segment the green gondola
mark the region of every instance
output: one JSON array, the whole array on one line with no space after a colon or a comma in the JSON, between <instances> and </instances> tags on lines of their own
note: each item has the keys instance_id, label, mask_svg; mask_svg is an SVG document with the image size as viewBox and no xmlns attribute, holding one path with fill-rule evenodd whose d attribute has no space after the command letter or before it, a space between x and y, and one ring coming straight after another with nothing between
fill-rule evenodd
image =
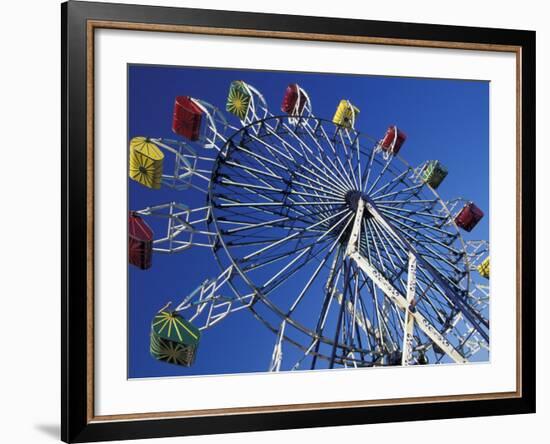
<instances>
[{"instance_id":1,"label":"green gondola","mask_svg":"<svg viewBox=\"0 0 550 444\"><path fill-rule=\"evenodd\" d=\"M165 311L161 311L154 318L151 325L150 352L153 357L159 360L174 364L188 367L192 365L195 359L200 339L200 331L176 312Z\"/></svg>"},{"instance_id":2,"label":"green gondola","mask_svg":"<svg viewBox=\"0 0 550 444\"><path fill-rule=\"evenodd\" d=\"M248 111L250 104L252 98L250 92L243 81L233 81L230 86L227 100L226 105L226 110L237 116L239 119L244 120Z\"/></svg>"},{"instance_id":3,"label":"green gondola","mask_svg":"<svg viewBox=\"0 0 550 444\"><path fill-rule=\"evenodd\" d=\"M448 174L447 168L440 163L440 162L436 160L432 160L427 162L422 172L422 180L429 185L432 189L437 189L442 182Z\"/></svg>"}]
</instances>

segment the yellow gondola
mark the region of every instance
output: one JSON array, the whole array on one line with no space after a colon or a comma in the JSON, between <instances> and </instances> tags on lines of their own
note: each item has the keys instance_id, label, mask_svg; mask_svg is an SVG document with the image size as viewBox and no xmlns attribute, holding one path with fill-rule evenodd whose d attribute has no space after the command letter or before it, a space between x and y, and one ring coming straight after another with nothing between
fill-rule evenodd
<instances>
[{"instance_id":1,"label":"yellow gondola","mask_svg":"<svg viewBox=\"0 0 550 444\"><path fill-rule=\"evenodd\" d=\"M477 268L478 271L481 276L487 279L489 279L490 275L490 259L488 256Z\"/></svg>"},{"instance_id":2,"label":"yellow gondola","mask_svg":"<svg viewBox=\"0 0 550 444\"><path fill-rule=\"evenodd\" d=\"M152 142L148 138L142 137L134 137L130 142L129 165L129 177L141 184L149 188L155 189L159 189L161 185L164 155L162 151Z\"/></svg>"},{"instance_id":3,"label":"yellow gondola","mask_svg":"<svg viewBox=\"0 0 550 444\"><path fill-rule=\"evenodd\" d=\"M356 119L360 112L360 110L356 107L348 100L342 99L337 108L333 118L333 123L341 126L347 128L353 128L355 124Z\"/></svg>"}]
</instances>

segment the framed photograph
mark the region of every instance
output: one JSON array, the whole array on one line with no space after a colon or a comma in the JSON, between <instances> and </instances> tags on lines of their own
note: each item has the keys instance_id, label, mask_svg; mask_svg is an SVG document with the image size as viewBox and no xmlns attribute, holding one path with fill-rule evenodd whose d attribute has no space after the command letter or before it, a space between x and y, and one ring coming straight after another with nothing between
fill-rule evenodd
<instances>
[{"instance_id":1,"label":"framed photograph","mask_svg":"<svg viewBox=\"0 0 550 444\"><path fill-rule=\"evenodd\" d=\"M535 32L524 31L68 1L62 5L62 194L63 198L62 331L62 440L79 442L525 413L535 412Z\"/></svg>"}]
</instances>

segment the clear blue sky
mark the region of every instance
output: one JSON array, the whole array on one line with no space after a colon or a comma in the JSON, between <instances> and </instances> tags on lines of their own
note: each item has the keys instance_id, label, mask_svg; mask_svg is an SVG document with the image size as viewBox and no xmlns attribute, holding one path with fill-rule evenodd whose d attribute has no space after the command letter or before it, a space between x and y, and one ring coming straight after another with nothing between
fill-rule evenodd
<instances>
[{"instance_id":1,"label":"clear blue sky","mask_svg":"<svg viewBox=\"0 0 550 444\"><path fill-rule=\"evenodd\" d=\"M485 217L472 233L462 232L464 239L489 239L489 82L473 81L304 73L130 65L128 69L128 140L136 136L175 138L170 128L174 99L177 95L188 95L204 100L224 109L229 84L233 80L245 80L262 92L274 114L280 114L280 105L286 86L290 83L298 83L310 94L315 116L331 119L340 99L349 99L361 110L355 129L380 139L389 124L396 124L407 133L408 138L400 154L413 167L428 159L438 159L449 168L449 175L437 191L446 200L460 196L473 200L485 213ZM144 271L129 266L129 315L128 374L130 378L267 371L271 357L275 336L244 310L227 318L203 334L196 362L190 369L157 361L149 355L149 334L151 318L170 299L176 304L203 281L220 273L211 251L197 247L175 255L154 255L152 269ZM140 209L150 205L172 201L183 202L192 208L204 205L206 196L195 191L150 190L129 179L129 209ZM229 115L230 122L237 124L236 117ZM285 352L294 353L288 346Z\"/></svg>"}]
</instances>

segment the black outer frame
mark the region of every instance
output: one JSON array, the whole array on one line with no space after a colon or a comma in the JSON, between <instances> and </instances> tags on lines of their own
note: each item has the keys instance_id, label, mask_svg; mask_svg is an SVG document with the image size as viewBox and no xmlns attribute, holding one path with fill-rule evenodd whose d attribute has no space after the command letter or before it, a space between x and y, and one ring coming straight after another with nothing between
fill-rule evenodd
<instances>
[{"instance_id":1,"label":"black outer frame","mask_svg":"<svg viewBox=\"0 0 550 444\"><path fill-rule=\"evenodd\" d=\"M344 19L161 7L70 1L61 5L62 101L62 216L62 324L61 439L66 442L82 442L299 428L528 413L535 413L535 138L535 32L511 30ZM86 26L89 19L115 21L280 31L422 40L510 45L520 46L522 51L521 153L522 269L521 345L522 349L522 396L515 398L385 406L342 408L269 413L255 413L202 417L101 422L88 422L87 415L87 279L87 243L86 239L87 207L86 158L87 136L87 105Z\"/></svg>"}]
</instances>

